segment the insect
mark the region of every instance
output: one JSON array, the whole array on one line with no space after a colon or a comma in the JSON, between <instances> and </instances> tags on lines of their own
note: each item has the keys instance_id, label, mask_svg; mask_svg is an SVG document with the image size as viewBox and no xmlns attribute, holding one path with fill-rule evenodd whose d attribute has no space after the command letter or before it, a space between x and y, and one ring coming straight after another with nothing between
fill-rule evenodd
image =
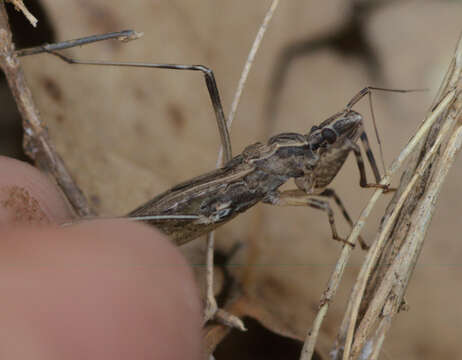
<instances>
[{"instance_id":1,"label":"insect","mask_svg":"<svg viewBox=\"0 0 462 360\"><path fill-rule=\"evenodd\" d=\"M147 222L155 226L165 233L179 246L204 235L226 223L260 202L278 206L308 206L323 210L327 213L333 239L345 242L337 233L333 213L328 202L312 196L332 197L340 207L346 220L352 225L352 221L336 193L328 187L340 170L351 151L355 156L360 175L360 186L382 188L387 192L388 186L379 184L380 174L363 127L363 116L352 109L354 105L373 90L398 92L407 92L413 90L398 90L373 87L366 87L353 97L343 110L333 115L306 133L283 133L273 136L265 143L256 143L246 147L239 155L231 157L231 147L223 109L213 71L203 65L182 65L92 61L76 60L55 52L58 50L91 42L102 40L100 35L61 43L42 46L31 50L18 51L18 55L26 55L39 52L48 52L71 64L104 65L157 68L179 70L199 71L203 73L215 113L226 161L223 167L180 184L161 194L129 213L129 217ZM361 140L375 178L375 184L367 182L364 162L357 141ZM293 190L279 191L280 186L293 178L297 188ZM112 33L111 37L130 36L122 33ZM107 33L103 39L109 38ZM362 242L362 248L367 246Z\"/></svg>"},{"instance_id":2,"label":"insect","mask_svg":"<svg viewBox=\"0 0 462 360\"><path fill-rule=\"evenodd\" d=\"M374 88L365 88L351 101L343 111L332 116L305 134L291 133L281 133L270 138L266 144L256 143L246 147L242 153L236 156L221 168L182 183L163 193L131 212L128 216L171 215L181 214L198 215L198 219L161 222L152 219L148 222L158 227L179 245L183 244L215 229L260 202L278 206L303 205L325 210L328 215L334 240L344 241L337 233L332 212L327 202L312 198L313 195L333 197L341 203L333 190L326 188L331 182L340 170L350 152L354 153L360 174L360 187L379 187L388 190L387 186L380 185L380 175L364 129L362 115L350 109L355 103ZM360 150L356 142L360 137L364 145L377 183L368 183ZM278 189L292 177L298 189L280 192ZM346 221L351 223L351 219L341 204Z\"/></svg>"},{"instance_id":3,"label":"insect","mask_svg":"<svg viewBox=\"0 0 462 360\"><path fill-rule=\"evenodd\" d=\"M260 202L280 206L309 206L326 211L332 231L332 237L336 240L343 241L336 231L333 213L328 202L312 197L316 196L332 197L340 207L347 222L352 223L351 219L334 190L327 188L343 166L350 152L354 154L359 171L361 187L376 187L388 190L387 186L379 184L380 174L364 128L362 115L351 108L372 91L408 92L413 90L403 90L367 87L358 92L348 103L344 109L325 120L305 134L293 133L281 133L270 138L266 144L256 143L246 147L239 155L231 158L231 145L217 84L212 70L201 65L152 64L127 62L90 61L69 58L55 51L106 39L134 36L134 31L128 30L120 32L98 35L16 51L19 56L23 56L43 52L47 52L71 64L102 65L157 68L165 69L199 71L203 73L211 101L214 109L226 161L223 167L180 184L161 194L129 213L128 216L144 220L157 227L170 237L177 245L181 245L209 232L231 220L239 214ZM367 182L364 162L357 142L360 138L375 178L375 184ZM297 189L280 192L278 188L290 179L294 179Z\"/></svg>"}]
</instances>

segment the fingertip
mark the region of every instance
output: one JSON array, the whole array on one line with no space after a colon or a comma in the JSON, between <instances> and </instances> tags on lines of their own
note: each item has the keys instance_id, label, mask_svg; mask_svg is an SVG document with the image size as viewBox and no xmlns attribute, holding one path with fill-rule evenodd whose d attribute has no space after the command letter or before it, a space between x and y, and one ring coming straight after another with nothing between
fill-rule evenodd
<instances>
[{"instance_id":1,"label":"fingertip","mask_svg":"<svg viewBox=\"0 0 462 360\"><path fill-rule=\"evenodd\" d=\"M67 354L70 358L98 358L102 359L132 358L182 358L199 359L202 355L201 322L201 307L198 293L190 267L175 247L162 234L148 226L121 220L95 220L64 228L51 227L33 228L11 228L2 232L0 246L0 277L8 276L8 290L0 299L0 316L5 320L3 328L8 329L8 336L18 339L26 337L23 342L48 354L58 353ZM44 333L48 334L46 348L41 348L40 338Z\"/></svg>"},{"instance_id":2,"label":"fingertip","mask_svg":"<svg viewBox=\"0 0 462 360\"><path fill-rule=\"evenodd\" d=\"M56 186L42 173L32 166L24 162L3 156L0 156L0 223L39 223L43 224L50 223L60 223L72 217L72 212L66 201Z\"/></svg>"}]
</instances>

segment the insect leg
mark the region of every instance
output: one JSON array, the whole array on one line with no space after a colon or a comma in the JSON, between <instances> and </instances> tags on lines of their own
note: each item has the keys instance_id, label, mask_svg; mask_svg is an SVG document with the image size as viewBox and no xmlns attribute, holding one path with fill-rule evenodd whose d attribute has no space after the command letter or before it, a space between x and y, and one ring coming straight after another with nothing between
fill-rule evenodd
<instances>
[{"instance_id":1,"label":"insect leg","mask_svg":"<svg viewBox=\"0 0 462 360\"><path fill-rule=\"evenodd\" d=\"M386 92L405 93L412 92L425 91L425 89L392 89L377 87L368 86L359 91L348 103L343 111L349 112L355 104L359 102L364 96L368 95L370 111L377 141L379 148L382 165L386 174L386 168L384 160L383 149L378 130L372 103L372 91L381 91ZM368 157L375 176L378 184L380 178L376 163L371 151L365 132L361 133L361 139L365 148Z\"/></svg>"},{"instance_id":2,"label":"insect leg","mask_svg":"<svg viewBox=\"0 0 462 360\"><path fill-rule=\"evenodd\" d=\"M379 188L384 189L384 192L392 191L394 189L390 189L388 185L380 184L380 175L378 171L376 163L371 150L369 146L365 132L361 133L361 139L365 145L367 155L375 176L377 183L368 183L367 180L364 162L361 153L360 149L358 145L352 142L349 143L350 148L354 153L360 175L360 186L366 188Z\"/></svg>"},{"instance_id":3,"label":"insect leg","mask_svg":"<svg viewBox=\"0 0 462 360\"><path fill-rule=\"evenodd\" d=\"M326 212L328 219L330 227L331 227L332 237L334 240L342 242L347 243L347 241L339 236L337 231L336 229L334 215L332 210L328 202L326 201L321 200L312 198L307 198L306 201L306 205Z\"/></svg>"},{"instance_id":4,"label":"insect leg","mask_svg":"<svg viewBox=\"0 0 462 360\"><path fill-rule=\"evenodd\" d=\"M333 212L328 202L318 199L313 198L312 195L307 194L301 190L297 189L298 190L288 190L280 192L277 191L270 194L262 202L278 206L309 206L321 210L325 211L328 217L329 224L331 228L332 238L337 241L350 245L354 247L354 244L349 243L344 239L339 236L335 225L335 221Z\"/></svg>"},{"instance_id":5,"label":"insect leg","mask_svg":"<svg viewBox=\"0 0 462 360\"><path fill-rule=\"evenodd\" d=\"M329 197L327 198L332 198L340 209L344 218L349 224L352 228L354 226L353 222L348 212L343 204L343 203L337 194L334 189L329 188L325 190L318 196ZM369 245L364 241L364 239L360 236L359 235L358 240L362 249L365 250L369 249Z\"/></svg>"},{"instance_id":6,"label":"insect leg","mask_svg":"<svg viewBox=\"0 0 462 360\"><path fill-rule=\"evenodd\" d=\"M426 90L424 89L395 89L383 88L379 87L367 86L359 91L348 103L345 108L346 111L350 111L356 103L357 103L366 95L370 94L373 90L376 91L403 93L422 91Z\"/></svg>"},{"instance_id":7,"label":"insect leg","mask_svg":"<svg viewBox=\"0 0 462 360\"><path fill-rule=\"evenodd\" d=\"M374 156L371 148L369 143L367 135L365 131L363 131L360 136L361 141L363 145L364 149L372 170L373 171L376 182L379 183L381 179L380 173ZM358 150L360 149L357 146ZM361 155L359 151L360 157Z\"/></svg>"},{"instance_id":8,"label":"insect leg","mask_svg":"<svg viewBox=\"0 0 462 360\"><path fill-rule=\"evenodd\" d=\"M121 31L89 36L50 44L45 44L40 46L22 49L19 49L15 52L18 57L31 55L43 53L53 51L61 50L93 43L112 39L121 41L126 42L131 40L135 40L142 36L142 33L138 33L133 30L125 30Z\"/></svg>"},{"instance_id":9,"label":"insect leg","mask_svg":"<svg viewBox=\"0 0 462 360\"><path fill-rule=\"evenodd\" d=\"M64 61L70 64L100 65L113 66L139 67L176 70L199 71L203 73L211 102L214 109L218 128L224 152L224 161L227 162L232 158L232 154L231 143L228 129L227 129L225 117L221 100L213 71L213 70L205 66L201 65L166 64L145 63L127 62L94 61L88 61L70 58L54 51L50 53L60 58Z\"/></svg>"},{"instance_id":10,"label":"insect leg","mask_svg":"<svg viewBox=\"0 0 462 360\"><path fill-rule=\"evenodd\" d=\"M78 39L60 43L52 44L46 44L42 46L30 49L21 50L17 52L18 56L23 56L45 52L53 55L70 64L98 65L152 68L162 69L179 70L198 71L203 73L211 102L214 109L216 119L221 141L224 151L224 161L227 162L232 158L232 152L229 132L226 125L226 121L217 84L212 69L202 65L165 64L129 62L119 62L105 61L85 60L75 59L56 52L56 49L61 49L68 48L106 39L119 37L130 38L131 34L128 30L127 35L123 32L119 33L114 33Z\"/></svg>"}]
</instances>

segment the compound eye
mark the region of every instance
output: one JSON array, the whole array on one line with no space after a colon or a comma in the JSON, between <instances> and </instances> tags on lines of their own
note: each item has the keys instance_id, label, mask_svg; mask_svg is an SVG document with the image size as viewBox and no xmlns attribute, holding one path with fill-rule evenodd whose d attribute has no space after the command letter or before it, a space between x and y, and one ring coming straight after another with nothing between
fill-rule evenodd
<instances>
[{"instance_id":1,"label":"compound eye","mask_svg":"<svg viewBox=\"0 0 462 360\"><path fill-rule=\"evenodd\" d=\"M329 144L333 144L336 141L337 137L336 133L331 129L327 128L325 129L323 129L321 133L323 137Z\"/></svg>"},{"instance_id":2,"label":"compound eye","mask_svg":"<svg viewBox=\"0 0 462 360\"><path fill-rule=\"evenodd\" d=\"M313 126L312 127L310 131L311 132L313 132L319 129L319 127L315 125Z\"/></svg>"},{"instance_id":3,"label":"compound eye","mask_svg":"<svg viewBox=\"0 0 462 360\"><path fill-rule=\"evenodd\" d=\"M321 145L324 141L324 139L321 133L317 133L310 135L308 138L308 142L311 147L312 151L316 151Z\"/></svg>"}]
</instances>

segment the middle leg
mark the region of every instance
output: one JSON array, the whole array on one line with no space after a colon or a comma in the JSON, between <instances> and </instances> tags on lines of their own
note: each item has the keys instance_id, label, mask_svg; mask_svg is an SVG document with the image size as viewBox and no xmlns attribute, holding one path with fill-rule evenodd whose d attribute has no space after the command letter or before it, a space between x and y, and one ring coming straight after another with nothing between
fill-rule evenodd
<instances>
[{"instance_id":1,"label":"middle leg","mask_svg":"<svg viewBox=\"0 0 462 360\"><path fill-rule=\"evenodd\" d=\"M340 242L350 245L354 247L354 245L346 241L346 240L339 236L337 231L333 212L328 202L320 199L313 198L313 195L308 195L303 191L298 189L296 190L276 191L269 194L263 201L265 203L277 206L309 206L326 212L331 230L333 239Z\"/></svg>"},{"instance_id":2,"label":"middle leg","mask_svg":"<svg viewBox=\"0 0 462 360\"><path fill-rule=\"evenodd\" d=\"M324 197L332 198L340 209L344 218L349 224L353 229L354 224L349 214L340 198L337 194L334 189L328 188L323 191L323 192L318 195ZM369 246L364 240L361 236L358 236L358 240L362 249L364 250L368 250Z\"/></svg>"}]
</instances>

